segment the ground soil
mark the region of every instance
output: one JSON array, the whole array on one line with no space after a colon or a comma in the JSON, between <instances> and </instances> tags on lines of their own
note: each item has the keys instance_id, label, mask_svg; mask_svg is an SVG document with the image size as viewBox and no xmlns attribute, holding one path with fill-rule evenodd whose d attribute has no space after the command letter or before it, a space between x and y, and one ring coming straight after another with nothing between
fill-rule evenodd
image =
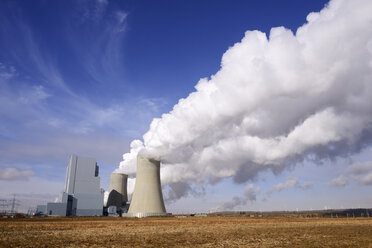
<instances>
[{"instance_id":1,"label":"ground soil","mask_svg":"<svg viewBox=\"0 0 372 248\"><path fill-rule=\"evenodd\" d=\"M68 218L46 217L42 218L0 219L0 247L276 247L365 247L372 248L372 218L261 218L239 217L197 217L177 218L173 217L136 219L136 218L84 217Z\"/></svg>"}]
</instances>

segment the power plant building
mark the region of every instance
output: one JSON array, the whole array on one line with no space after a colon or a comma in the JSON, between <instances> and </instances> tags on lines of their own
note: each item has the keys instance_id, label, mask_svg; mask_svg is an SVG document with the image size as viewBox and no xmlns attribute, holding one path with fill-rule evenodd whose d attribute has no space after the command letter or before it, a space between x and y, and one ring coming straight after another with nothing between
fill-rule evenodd
<instances>
[{"instance_id":1,"label":"power plant building","mask_svg":"<svg viewBox=\"0 0 372 248\"><path fill-rule=\"evenodd\" d=\"M61 194L57 203L48 203L47 205L46 214L50 215L69 216L101 216L103 213L103 191L100 187L99 168L94 158L88 158L78 157L75 155L71 155L70 162L67 167L65 189Z\"/></svg>"},{"instance_id":2,"label":"power plant building","mask_svg":"<svg viewBox=\"0 0 372 248\"><path fill-rule=\"evenodd\" d=\"M100 185L99 168L94 158L84 158L73 155L67 168L66 184L65 188L65 192L70 195L77 199L76 216L91 216L102 215L103 211L103 190L101 190Z\"/></svg>"},{"instance_id":3,"label":"power plant building","mask_svg":"<svg viewBox=\"0 0 372 248\"><path fill-rule=\"evenodd\" d=\"M111 173L110 184L110 192L108 196L105 212L110 216L139 217L158 216L167 215L164 203L160 178L160 161L140 155L137 155L137 170L135 187L129 207L127 191L127 185L128 175L120 173ZM69 216L102 216L104 209L103 205L104 191L100 186L99 168L94 158L85 158L72 155L66 171L65 191L61 193L57 202L51 203L47 203L47 205L37 207L39 213L43 213L48 215Z\"/></svg>"}]
</instances>

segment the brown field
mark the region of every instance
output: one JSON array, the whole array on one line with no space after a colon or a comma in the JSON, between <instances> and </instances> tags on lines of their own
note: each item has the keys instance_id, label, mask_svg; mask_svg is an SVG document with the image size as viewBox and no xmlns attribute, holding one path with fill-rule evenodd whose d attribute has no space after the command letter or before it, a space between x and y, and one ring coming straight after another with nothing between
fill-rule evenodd
<instances>
[{"instance_id":1,"label":"brown field","mask_svg":"<svg viewBox=\"0 0 372 248\"><path fill-rule=\"evenodd\" d=\"M100 217L60 218L47 217L49 218L0 219L0 247L368 247L372 248L372 218L260 218L238 217L199 217L177 218L172 217L136 219Z\"/></svg>"}]
</instances>

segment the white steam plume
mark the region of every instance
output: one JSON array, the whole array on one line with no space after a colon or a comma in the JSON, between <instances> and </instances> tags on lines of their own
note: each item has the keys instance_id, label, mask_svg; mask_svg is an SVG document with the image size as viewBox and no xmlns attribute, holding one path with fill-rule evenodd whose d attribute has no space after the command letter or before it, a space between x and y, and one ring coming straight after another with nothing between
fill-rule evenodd
<instances>
[{"instance_id":1,"label":"white steam plume","mask_svg":"<svg viewBox=\"0 0 372 248\"><path fill-rule=\"evenodd\" d=\"M297 162L307 158L315 159L330 158L354 153L371 144L372 138L372 0L332 0L320 13L310 13L307 17L307 23L300 27L295 34L283 27L272 28L269 37L259 31L247 31L243 39L227 50L223 56L220 70L209 79L204 78L199 81L194 92L174 106L172 111L153 120L149 130L143 137L143 142L136 140L132 142L130 153L125 154L118 170L133 175L135 174L136 154L140 152L161 160L162 164L161 176L164 185L178 184L186 187L175 187L182 193L176 192L172 195L179 198L188 194L191 184L215 183L224 178L231 177L239 184L254 178L261 171L269 170L278 173Z\"/></svg>"}]
</instances>

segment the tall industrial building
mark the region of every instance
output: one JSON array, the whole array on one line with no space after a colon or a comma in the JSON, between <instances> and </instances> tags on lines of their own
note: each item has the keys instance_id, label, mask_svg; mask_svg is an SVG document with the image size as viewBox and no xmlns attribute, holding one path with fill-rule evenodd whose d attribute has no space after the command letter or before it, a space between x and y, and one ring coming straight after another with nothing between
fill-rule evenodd
<instances>
[{"instance_id":1,"label":"tall industrial building","mask_svg":"<svg viewBox=\"0 0 372 248\"><path fill-rule=\"evenodd\" d=\"M103 191L100 187L99 168L94 158L87 158L77 157L76 155L72 155L67 170L65 192L70 195L77 199L77 205L76 216L89 216L102 215L103 207Z\"/></svg>"},{"instance_id":2,"label":"tall industrial building","mask_svg":"<svg viewBox=\"0 0 372 248\"><path fill-rule=\"evenodd\" d=\"M55 203L47 203L47 214L51 215L70 216L101 216L103 213L103 191L100 187L99 168L95 159L78 157L75 155L71 155L70 162L67 167L65 189L65 191L60 194L59 202Z\"/></svg>"},{"instance_id":3,"label":"tall industrial building","mask_svg":"<svg viewBox=\"0 0 372 248\"><path fill-rule=\"evenodd\" d=\"M166 215L166 211L164 203L163 198L160 179L160 161L145 157L141 155L137 155L137 171L135 187L130 207L127 216L144 217L151 216L155 216Z\"/></svg>"}]
</instances>

